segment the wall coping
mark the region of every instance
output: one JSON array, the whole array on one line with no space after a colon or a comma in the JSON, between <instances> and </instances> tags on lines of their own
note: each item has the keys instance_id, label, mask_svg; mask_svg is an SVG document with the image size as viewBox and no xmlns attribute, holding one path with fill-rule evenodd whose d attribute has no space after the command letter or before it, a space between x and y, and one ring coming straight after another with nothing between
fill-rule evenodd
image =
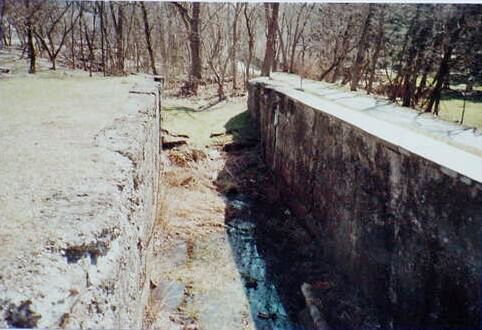
<instances>
[{"instance_id":1,"label":"wall coping","mask_svg":"<svg viewBox=\"0 0 482 330\"><path fill-rule=\"evenodd\" d=\"M311 80L303 79L302 86L300 90L300 76L284 73L272 73L270 78L262 77L249 80L253 84L263 84L266 88L274 90L310 107L337 118L364 131L401 148L400 152L410 152L438 164L444 168L455 172L482 184L482 132L438 119L429 114L422 114L412 109L398 106L383 98L365 95L361 92L351 92L345 91L335 85ZM457 174L444 171L448 174Z\"/></svg>"}]
</instances>

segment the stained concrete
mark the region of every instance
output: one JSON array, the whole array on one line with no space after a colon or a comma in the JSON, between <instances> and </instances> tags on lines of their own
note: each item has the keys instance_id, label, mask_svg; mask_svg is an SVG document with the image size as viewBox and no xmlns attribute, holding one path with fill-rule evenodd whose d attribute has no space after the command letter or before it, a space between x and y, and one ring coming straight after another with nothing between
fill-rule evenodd
<instances>
[{"instance_id":1,"label":"stained concrete","mask_svg":"<svg viewBox=\"0 0 482 330\"><path fill-rule=\"evenodd\" d=\"M46 72L30 77L9 78L0 82L0 245L0 328L13 327L70 328L141 328L147 294L145 254L155 220L159 166L159 100L157 84L141 76L132 76L121 78L91 78L79 73L54 74Z\"/></svg>"},{"instance_id":2,"label":"stained concrete","mask_svg":"<svg viewBox=\"0 0 482 330\"><path fill-rule=\"evenodd\" d=\"M271 79L261 78L250 82L248 108L259 129L265 160L276 176L279 192L297 215L304 218L319 252L314 261L329 266L346 280L344 284L376 310L376 317L383 328L426 327L444 326L475 329L480 325L480 225L482 218L482 137L477 132L465 131L463 135L449 134L457 129L453 125L425 116L421 122L407 121L409 110L390 105L390 112L373 107L379 100L356 93L341 92L312 81L304 81L302 90L296 90L296 76L276 74ZM322 292L318 292L319 303L335 326L341 318L323 298ZM350 327L357 328L353 320ZM335 99L333 94L343 94Z\"/></svg>"}]
</instances>

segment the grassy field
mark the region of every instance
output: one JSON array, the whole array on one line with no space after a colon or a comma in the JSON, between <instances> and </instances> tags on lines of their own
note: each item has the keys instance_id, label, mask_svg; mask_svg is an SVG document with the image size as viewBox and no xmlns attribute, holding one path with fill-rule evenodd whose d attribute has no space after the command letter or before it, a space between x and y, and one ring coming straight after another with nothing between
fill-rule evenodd
<instances>
[{"instance_id":1,"label":"grassy field","mask_svg":"<svg viewBox=\"0 0 482 330\"><path fill-rule=\"evenodd\" d=\"M162 127L171 133L189 135L189 144L199 147L203 147L221 140L223 140L218 142L227 142L226 139L235 139L241 130L249 126L249 116L246 110L246 98L234 98L229 101L222 102L208 110L198 111L195 105L188 107L185 105L179 105L175 99L166 99L164 103L162 117L163 118ZM221 136L212 138L211 134L219 135Z\"/></svg>"},{"instance_id":2,"label":"grassy field","mask_svg":"<svg viewBox=\"0 0 482 330\"><path fill-rule=\"evenodd\" d=\"M440 104L440 110L439 114L442 119L452 122L460 122L463 110L463 98L443 98ZM465 108L465 112L463 124L467 126L482 128L482 100L478 101L466 101Z\"/></svg>"}]
</instances>

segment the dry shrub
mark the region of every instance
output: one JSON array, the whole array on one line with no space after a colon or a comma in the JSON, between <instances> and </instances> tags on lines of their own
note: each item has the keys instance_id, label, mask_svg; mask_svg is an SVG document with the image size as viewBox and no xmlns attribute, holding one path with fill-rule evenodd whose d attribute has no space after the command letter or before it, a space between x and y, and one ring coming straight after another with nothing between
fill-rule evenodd
<instances>
[{"instance_id":1,"label":"dry shrub","mask_svg":"<svg viewBox=\"0 0 482 330\"><path fill-rule=\"evenodd\" d=\"M192 157L190 153L180 150L174 149L169 152L168 157L172 164L182 167L186 167L188 166L190 161L192 161Z\"/></svg>"}]
</instances>

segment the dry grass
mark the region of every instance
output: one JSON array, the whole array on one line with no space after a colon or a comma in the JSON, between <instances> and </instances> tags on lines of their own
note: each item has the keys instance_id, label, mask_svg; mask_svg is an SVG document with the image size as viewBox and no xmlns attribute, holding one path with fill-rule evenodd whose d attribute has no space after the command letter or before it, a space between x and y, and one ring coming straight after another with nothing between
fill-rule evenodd
<instances>
[{"instance_id":1,"label":"dry grass","mask_svg":"<svg viewBox=\"0 0 482 330\"><path fill-rule=\"evenodd\" d=\"M209 234L214 230L224 229L224 216L225 206L223 198L217 191L213 182L217 179L219 171L223 168L224 160L220 157L216 159L209 159L202 150L183 148L165 151L169 163L165 164L161 180L162 191L160 192L157 228L171 237L191 239Z\"/></svg>"},{"instance_id":2,"label":"dry grass","mask_svg":"<svg viewBox=\"0 0 482 330\"><path fill-rule=\"evenodd\" d=\"M164 185L165 179L165 175L163 171L159 177L159 186L158 184L159 189L157 199L158 202L157 207L157 215L155 223L153 232L155 233L160 232L164 232L168 230L168 220L167 218L169 205L167 197L168 186Z\"/></svg>"}]
</instances>

